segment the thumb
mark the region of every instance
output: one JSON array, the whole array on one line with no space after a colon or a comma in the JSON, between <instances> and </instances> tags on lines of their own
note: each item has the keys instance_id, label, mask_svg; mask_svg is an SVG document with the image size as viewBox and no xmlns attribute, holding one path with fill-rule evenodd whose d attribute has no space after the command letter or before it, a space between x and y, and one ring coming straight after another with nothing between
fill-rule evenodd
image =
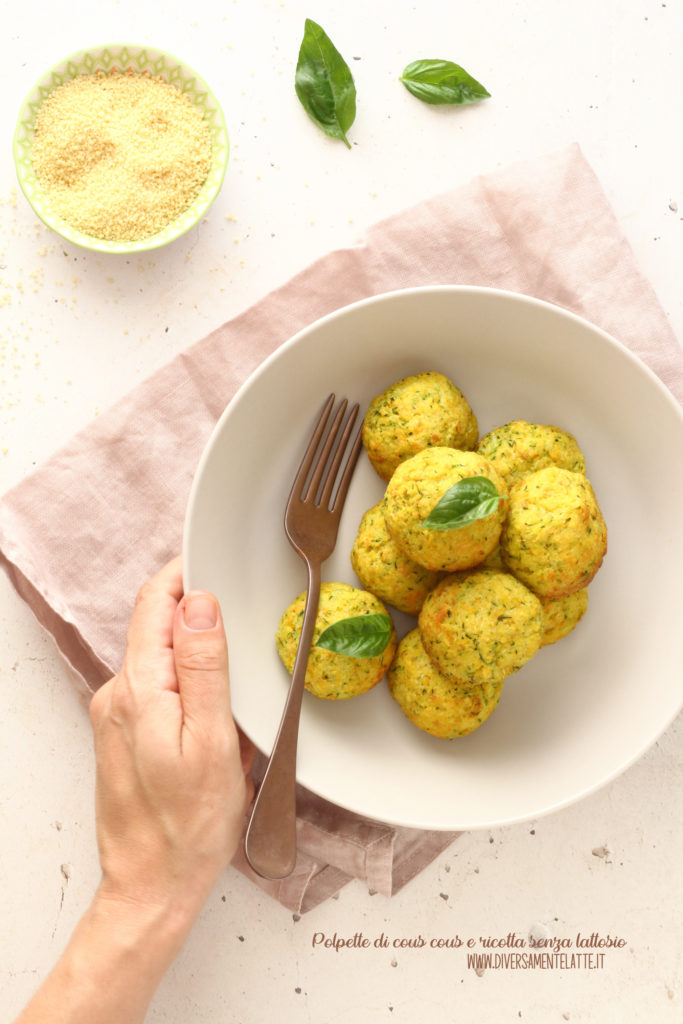
<instances>
[{"instance_id":1,"label":"thumb","mask_svg":"<svg viewBox=\"0 0 683 1024\"><path fill-rule=\"evenodd\" d=\"M190 591L180 600L174 620L173 647L178 688L185 721L193 721L209 726L216 718L230 716L228 661L227 645L219 605L212 593L201 591Z\"/></svg>"}]
</instances>

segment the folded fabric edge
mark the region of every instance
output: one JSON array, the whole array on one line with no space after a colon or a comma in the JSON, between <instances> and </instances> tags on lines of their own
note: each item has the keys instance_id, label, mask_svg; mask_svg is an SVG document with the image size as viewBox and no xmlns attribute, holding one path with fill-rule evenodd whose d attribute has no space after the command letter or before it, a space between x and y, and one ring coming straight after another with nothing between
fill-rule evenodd
<instances>
[{"instance_id":1,"label":"folded fabric edge","mask_svg":"<svg viewBox=\"0 0 683 1024\"><path fill-rule=\"evenodd\" d=\"M367 884L371 890L390 898L463 833L455 831L423 830L390 825L384 822L355 815L310 794L298 785L297 839L299 851L316 860L323 861L348 872ZM301 800L302 794L306 794L307 799Z\"/></svg>"},{"instance_id":2,"label":"folded fabric edge","mask_svg":"<svg viewBox=\"0 0 683 1024\"><path fill-rule=\"evenodd\" d=\"M265 893L296 914L305 914L336 894L351 880L352 876L331 865L322 864L304 854L299 854L295 868L291 875L281 880L265 879L252 870L246 858L243 844L240 845L230 864Z\"/></svg>"},{"instance_id":3,"label":"folded fabric edge","mask_svg":"<svg viewBox=\"0 0 683 1024\"><path fill-rule=\"evenodd\" d=\"M264 879L255 873L246 860L242 843L230 864L269 896L294 913L303 915L339 893L354 877L333 864L322 864L305 853L299 852L294 873L283 880ZM399 830L392 838L392 849L395 841L396 854L393 863L390 882L381 877L375 877L371 869L366 878L356 878L367 887L370 895L378 894L388 899L394 896L427 867L463 833L421 833L417 830Z\"/></svg>"},{"instance_id":4,"label":"folded fabric edge","mask_svg":"<svg viewBox=\"0 0 683 1024\"><path fill-rule=\"evenodd\" d=\"M0 549L0 562L16 592L28 606L38 622L54 640L61 655L74 676L81 698L90 698L95 690L113 675L112 671L102 662L87 644L74 624L66 620L50 606L45 597L20 569Z\"/></svg>"},{"instance_id":5,"label":"folded fabric edge","mask_svg":"<svg viewBox=\"0 0 683 1024\"><path fill-rule=\"evenodd\" d=\"M392 873L393 883L390 895L393 896L421 872L465 833L461 831L441 832L428 832L412 829L402 829L396 833L394 844L393 869Z\"/></svg>"},{"instance_id":6,"label":"folded fabric edge","mask_svg":"<svg viewBox=\"0 0 683 1024\"><path fill-rule=\"evenodd\" d=\"M314 909L328 899L336 896L344 886L350 882L351 878L340 870L330 865L326 865L313 874L309 883L302 895L298 913L304 914Z\"/></svg>"},{"instance_id":7,"label":"folded fabric edge","mask_svg":"<svg viewBox=\"0 0 683 1024\"><path fill-rule=\"evenodd\" d=\"M360 881L372 891L389 898L428 865L462 833L456 831L426 830L395 825L354 813L319 796L298 783L296 789L297 811L297 864L294 872L311 863L324 864ZM254 762L253 777L257 787L263 775L268 758L258 750Z\"/></svg>"},{"instance_id":8,"label":"folded fabric edge","mask_svg":"<svg viewBox=\"0 0 683 1024\"><path fill-rule=\"evenodd\" d=\"M391 896L393 885L393 856L395 829L380 822L375 822L360 817L352 823L345 809L339 808L337 830L332 819L326 827L312 819L310 807L297 808L297 845L299 853L319 862L328 864L361 880L370 888L386 896ZM365 834L365 841L358 835L353 834L361 828ZM320 801L322 806L327 806L327 801Z\"/></svg>"}]
</instances>

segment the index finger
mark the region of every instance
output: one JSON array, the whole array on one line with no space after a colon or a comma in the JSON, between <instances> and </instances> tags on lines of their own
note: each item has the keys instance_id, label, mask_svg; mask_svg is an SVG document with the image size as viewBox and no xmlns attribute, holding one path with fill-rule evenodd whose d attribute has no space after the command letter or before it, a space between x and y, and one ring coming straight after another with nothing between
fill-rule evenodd
<instances>
[{"instance_id":1,"label":"index finger","mask_svg":"<svg viewBox=\"0 0 683 1024\"><path fill-rule=\"evenodd\" d=\"M142 586L138 592L128 631L125 661L130 678L153 678L159 688L178 690L173 655L173 621L178 604L183 594L182 567L182 557L178 555Z\"/></svg>"}]
</instances>

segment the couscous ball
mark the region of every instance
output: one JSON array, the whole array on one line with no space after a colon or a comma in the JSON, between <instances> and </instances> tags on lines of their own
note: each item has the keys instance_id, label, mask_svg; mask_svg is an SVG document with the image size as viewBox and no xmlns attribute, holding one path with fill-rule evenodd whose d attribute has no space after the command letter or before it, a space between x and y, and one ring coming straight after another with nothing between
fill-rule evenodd
<instances>
[{"instance_id":1,"label":"couscous ball","mask_svg":"<svg viewBox=\"0 0 683 1024\"><path fill-rule=\"evenodd\" d=\"M387 676L389 691L407 717L420 729L436 737L447 739L465 736L480 727L498 706L504 681L488 682L464 688L448 679L435 667L426 653L418 629L413 629L402 638Z\"/></svg>"},{"instance_id":2,"label":"couscous ball","mask_svg":"<svg viewBox=\"0 0 683 1024\"><path fill-rule=\"evenodd\" d=\"M382 680L392 660L396 649L396 635L393 625L390 639L382 653L372 657L353 657L316 646L318 639L327 627L344 619L371 614L388 614L386 608L375 595L346 583L322 582L319 604L305 680L305 688L317 697L332 700L348 699L365 693ZM303 619L306 596L304 591L287 607L281 618L276 637L278 653L289 673L293 670Z\"/></svg>"},{"instance_id":3,"label":"couscous ball","mask_svg":"<svg viewBox=\"0 0 683 1024\"><path fill-rule=\"evenodd\" d=\"M381 501L363 515L351 554L351 564L363 587L397 609L411 615L417 615L427 595L440 579L441 574L422 567L404 554L388 533Z\"/></svg>"},{"instance_id":4,"label":"couscous ball","mask_svg":"<svg viewBox=\"0 0 683 1024\"><path fill-rule=\"evenodd\" d=\"M500 551L500 545L498 545L480 564L482 568L490 568L502 571L507 571L502 559Z\"/></svg>"},{"instance_id":5,"label":"couscous ball","mask_svg":"<svg viewBox=\"0 0 683 1024\"><path fill-rule=\"evenodd\" d=\"M590 583L602 563L607 547L607 529L590 482L583 474L557 468L546 468L527 475L511 488L508 514L501 535L501 554L507 569L540 597L560 597L581 589Z\"/></svg>"},{"instance_id":6,"label":"couscous ball","mask_svg":"<svg viewBox=\"0 0 683 1024\"><path fill-rule=\"evenodd\" d=\"M506 512L507 490L505 483L488 461L478 454L445 447L426 448L401 464L388 483L383 504L385 520L389 534L401 550L415 562L434 571L457 571L477 565L497 547ZM492 483L499 498L496 507L490 514L454 529L435 529L425 526L424 522L450 488L459 481L471 477L483 477Z\"/></svg>"},{"instance_id":7,"label":"couscous ball","mask_svg":"<svg viewBox=\"0 0 683 1024\"><path fill-rule=\"evenodd\" d=\"M480 568L445 577L427 597L417 620L422 641L430 660L446 677L462 686L500 682L523 666L540 648L544 628L542 607L538 598L512 575L493 569Z\"/></svg>"},{"instance_id":8,"label":"couscous ball","mask_svg":"<svg viewBox=\"0 0 683 1024\"><path fill-rule=\"evenodd\" d=\"M585 474L585 460L575 438L570 434L553 425L542 425L519 420L498 427L490 431L479 440L476 450L491 462L505 480L509 488L528 473L549 467L558 467Z\"/></svg>"},{"instance_id":9,"label":"couscous ball","mask_svg":"<svg viewBox=\"0 0 683 1024\"><path fill-rule=\"evenodd\" d=\"M557 598L540 598L543 609L544 627L542 646L552 644L565 637L575 628L587 610L588 598L588 588L583 588L568 595Z\"/></svg>"},{"instance_id":10,"label":"couscous ball","mask_svg":"<svg viewBox=\"0 0 683 1024\"><path fill-rule=\"evenodd\" d=\"M398 381L371 401L364 419L363 430L363 443L373 467L383 479L389 480L399 464L426 447L442 446L471 450L477 442L478 426L476 418L462 392L446 377L439 372L427 371Z\"/></svg>"}]
</instances>

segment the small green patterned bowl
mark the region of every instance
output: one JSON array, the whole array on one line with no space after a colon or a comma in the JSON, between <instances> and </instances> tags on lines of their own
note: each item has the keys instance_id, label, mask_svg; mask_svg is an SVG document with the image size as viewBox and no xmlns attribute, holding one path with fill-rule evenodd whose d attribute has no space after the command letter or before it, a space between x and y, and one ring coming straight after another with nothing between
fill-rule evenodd
<instances>
[{"instance_id":1,"label":"small green patterned bowl","mask_svg":"<svg viewBox=\"0 0 683 1024\"><path fill-rule=\"evenodd\" d=\"M220 191L228 162L229 142L224 116L218 101L202 78L184 63L164 51L135 45L109 45L79 51L55 65L42 76L24 101L15 130L13 149L18 180L22 190L36 213L45 224L67 240L87 249L103 252L128 254L158 248L180 237L201 220ZM113 241L95 237L78 230L58 216L51 208L50 202L36 179L31 154L36 117L42 103L52 91L78 75L115 69L150 73L179 88L201 110L210 130L212 146L212 161L209 173L200 191L190 206L178 217L154 235L135 241Z\"/></svg>"}]
</instances>

